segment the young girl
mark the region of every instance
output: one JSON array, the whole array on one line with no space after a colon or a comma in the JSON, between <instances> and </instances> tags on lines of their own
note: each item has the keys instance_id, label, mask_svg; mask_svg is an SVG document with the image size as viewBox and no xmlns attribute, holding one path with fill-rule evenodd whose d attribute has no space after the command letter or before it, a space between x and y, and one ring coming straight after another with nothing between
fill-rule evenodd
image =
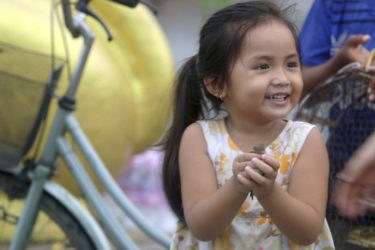
<instances>
[{"instance_id":1,"label":"young girl","mask_svg":"<svg viewBox=\"0 0 375 250\"><path fill-rule=\"evenodd\" d=\"M283 119L298 102L302 91L302 82L296 34L294 27L276 6L266 1L250 1L229 6L214 14L201 29L199 52L183 66L178 77L174 107L174 119L166 140L163 173L164 188L170 204L180 221L177 231L173 237L172 249L255 249L259 250L296 249L334 249L332 238L324 217L326 205L328 176L328 157L322 136L312 125L302 122L287 121ZM252 148L260 143L266 146L264 154L259 151ZM224 117L220 118L222 107L226 108Z\"/></svg>"}]
</instances>

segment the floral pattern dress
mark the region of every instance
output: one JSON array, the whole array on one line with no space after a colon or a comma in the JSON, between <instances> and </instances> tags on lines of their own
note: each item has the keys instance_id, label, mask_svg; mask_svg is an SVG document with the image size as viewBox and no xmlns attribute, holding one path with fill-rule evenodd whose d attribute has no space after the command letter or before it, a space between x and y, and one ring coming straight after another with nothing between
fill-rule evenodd
<instances>
[{"instance_id":1,"label":"floral pattern dress","mask_svg":"<svg viewBox=\"0 0 375 250\"><path fill-rule=\"evenodd\" d=\"M313 244L306 246L302 246L294 243L287 238L282 234L262 207L255 196L252 198L248 196L230 226L216 239L212 241L198 241L185 225L179 224L173 237L172 250L180 250L211 249L216 250L221 249L230 250L234 249L243 250L284 250L288 249L295 250L319 249L324 250L333 250L334 246L330 230L326 221L318 238ZM280 164L276 180L284 189L288 189L289 182L292 171L295 162L307 136L314 126L305 122L295 121L288 121L282 131L274 141L265 148L267 154L272 154L275 158L279 160ZM227 131L224 119L218 120L198 121L202 128L208 147L209 156L217 175L217 179L219 188L232 176L232 161L238 155L243 153L232 141Z\"/></svg>"}]
</instances>

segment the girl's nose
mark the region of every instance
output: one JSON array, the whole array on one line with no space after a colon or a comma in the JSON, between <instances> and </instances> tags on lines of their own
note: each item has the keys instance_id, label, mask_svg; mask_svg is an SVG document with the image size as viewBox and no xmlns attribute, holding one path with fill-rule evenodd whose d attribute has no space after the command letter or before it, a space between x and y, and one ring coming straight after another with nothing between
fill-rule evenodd
<instances>
[{"instance_id":1,"label":"girl's nose","mask_svg":"<svg viewBox=\"0 0 375 250\"><path fill-rule=\"evenodd\" d=\"M280 85L285 85L290 84L290 81L288 77L287 76L286 72L282 69L276 69L275 72L271 81L271 84Z\"/></svg>"}]
</instances>

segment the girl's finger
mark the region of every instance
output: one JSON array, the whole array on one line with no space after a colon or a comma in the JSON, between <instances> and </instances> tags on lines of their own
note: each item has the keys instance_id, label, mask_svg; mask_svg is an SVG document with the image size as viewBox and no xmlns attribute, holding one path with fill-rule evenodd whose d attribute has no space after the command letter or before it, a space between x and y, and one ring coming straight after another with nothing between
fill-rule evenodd
<instances>
[{"instance_id":1,"label":"girl's finger","mask_svg":"<svg viewBox=\"0 0 375 250\"><path fill-rule=\"evenodd\" d=\"M243 169L250 164L251 164L252 160L252 159L257 158L259 158L259 155L255 155L255 156L250 158L245 161L240 161L238 158L237 162L233 163L235 164L242 169Z\"/></svg>"},{"instance_id":2,"label":"girl's finger","mask_svg":"<svg viewBox=\"0 0 375 250\"><path fill-rule=\"evenodd\" d=\"M247 173L245 170L245 168L239 173L237 174L242 175L242 177L246 178L250 180L251 180L251 178Z\"/></svg>"},{"instance_id":3,"label":"girl's finger","mask_svg":"<svg viewBox=\"0 0 375 250\"><path fill-rule=\"evenodd\" d=\"M263 161L260 160L256 158L253 158L252 160L253 166L257 169L255 170L259 170L262 175L262 176L271 177L272 177L276 175L276 171L269 165Z\"/></svg>"},{"instance_id":4,"label":"girl's finger","mask_svg":"<svg viewBox=\"0 0 375 250\"><path fill-rule=\"evenodd\" d=\"M253 187L253 182L249 180L250 179L245 177L241 174L238 174L237 176L237 180L243 185L250 189L251 188Z\"/></svg>"},{"instance_id":5,"label":"girl's finger","mask_svg":"<svg viewBox=\"0 0 375 250\"><path fill-rule=\"evenodd\" d=\"M261 159L274 169L276 172L279 168L280 164L278 160L274 157L270 155L263 154L262 156L261 154Z\"/></svg>"},{"instance_id":6,"label":"girl's finger","mask_svg":"<svg viewBox=\"0 0 375 250\"><path fill-rule=\"evenodd\" d=\"M265 183L266 179L262 174L261 172L257 171L254 169L250 167L246 167L245 170L248 175L255 184L261 185Z\"/></svg>"}]
</instances>

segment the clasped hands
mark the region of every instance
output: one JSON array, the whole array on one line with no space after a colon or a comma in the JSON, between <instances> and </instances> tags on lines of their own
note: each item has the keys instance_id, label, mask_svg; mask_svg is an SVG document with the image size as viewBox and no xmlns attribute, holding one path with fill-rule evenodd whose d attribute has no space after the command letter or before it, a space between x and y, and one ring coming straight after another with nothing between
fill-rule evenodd
<instances>
[{"instance_id":1,"label":"clasped hands","mask_svg":"<svg viewBox=\"0 0 375 250\"><path fill-rule=\"evenodd\" d=\"M246 193L252 192L259 199L268 195L272 190L277 174L280 165L277 159L270 155L263 154L261 155L254 153L246 153L239 155L234 159L232 168L233 174L235 181L236 187L239 192Z\"/></svg>"}]
</instances>

